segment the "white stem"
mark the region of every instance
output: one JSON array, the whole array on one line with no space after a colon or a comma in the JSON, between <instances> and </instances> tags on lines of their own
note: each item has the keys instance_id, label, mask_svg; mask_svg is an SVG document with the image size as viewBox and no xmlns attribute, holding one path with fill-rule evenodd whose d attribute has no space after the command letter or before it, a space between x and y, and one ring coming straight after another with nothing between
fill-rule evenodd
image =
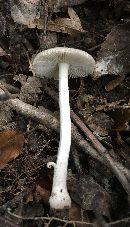
<instances>
[{"instance_id":1,"label":"white stem","mask_svg":"<svg viewBox=\"0 0 130 227\"><path fill-rule=\"evenodd\" d=\"M69 154L70 150L71 140L71 127L70 110L69 99L68 78L68 74L69 64L65 63L60 63L59 66L59 96L60 116L60 140L58 154L57 158L57 162L54 168L54 170L53 183L51 196L49 201L52 208L58 209L62 209L66 207L70 207L71 205L71 200L67 190L67 184L66 186L67 176L67 171Z\"/></svg>"}]
</instances>

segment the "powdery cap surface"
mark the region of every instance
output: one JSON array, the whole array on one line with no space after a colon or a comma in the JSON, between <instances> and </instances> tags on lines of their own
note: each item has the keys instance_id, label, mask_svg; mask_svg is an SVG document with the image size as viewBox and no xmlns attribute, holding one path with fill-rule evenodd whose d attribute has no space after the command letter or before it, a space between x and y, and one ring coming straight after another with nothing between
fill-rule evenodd
<instances>
[{"instance_id":1,"label":"powdery cap surface","mask_svg":"<svg viewBox=\"0 0 130 227\"><path fill-rule=\"evenodd\" d=\"M59 63L63 63L64 62L69 64L69 76L72 77L83 77L93 73L95 64L93 57L84 51L78 49L63 47L57 47L43 51L36 55L32 62L31 69L36 75L40 77L57 78L58 76L58 69Z\"/></svg>"}]
</instances>

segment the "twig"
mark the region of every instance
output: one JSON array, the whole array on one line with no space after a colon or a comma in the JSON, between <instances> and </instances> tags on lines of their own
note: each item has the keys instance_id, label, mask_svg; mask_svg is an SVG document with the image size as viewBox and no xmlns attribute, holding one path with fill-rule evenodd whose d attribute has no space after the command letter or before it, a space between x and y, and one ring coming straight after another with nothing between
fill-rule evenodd
<instances>
[{"instance_id":1,"label":"twig","mask_svg":"<svg viewBox=\"0 0 130 227\"><path fill-rule=\"evenodd\" d=\"M96 107L96 111L104 110L119 109L130 109L130 104L129 103L127 104L121 105L119 104L125 100L123 98L122 100L114 101L116 102L107 103L103 105L100 105Z\"/></svg>"},{"instance_id":2,"label":"twig","mask_svg":"<svg viewBox=\"0 0 130 227\"><path fill-rule=\"evenodd\" d=\"M21 225L14 222L15 221L10 218L5 216L0 216L0 226L9 227L20 227Z\"/></svg>"},{"instance_id":3,"label":"twig","mask_svg":"<svg viewBox=\"0 0 130 227\"><path fill-rule=\"evenodd\" d=\"M50 128L55 131L59 133L59 122L53 115L53 114L46 109L42 107L42 111L37 108L32 106L32 105L25 103L22 101L18 99L8 99L10 100L6 101L7 103L10 107L11 108L15 110L21 114L27 117L37 121L39 123L44 125L48 128ZM73 123L72 126L72 134L74 142L86 153L92 156L97 159L101 162L104 163L104 159L99 155L95 149L91 147L91 145L85 140L83 138L78 132L76 126L75 127Z\"/></svg>"},{"instance_id":4,"label":"twig","mask_svg":"<svg viewBox=\"0 0 130 227\"><path fill-rule=\"evenodd\" d=\"M92 143L93 145L99 153L101 155L106 159L106 161L117 177L122 184L122 185L128 194L130 194L130 184L127 182L126 177L120 170L118 166L119 166L119 164L117 165L115 161L113 159L109 154L107 149L103 146L93 134L81 120L73 111L71 111L71 115L72 119L77 126L82 130L87 137ZM130 173L129 175L129 181L130 179Z\"/></svg>"},{"instance_id":5,"label":"twig","mask_svg":"<svg viewBox=\"0 0 130 227\"><path fill-rule=\"evenodd\" d=\"M14 86L9 84L2 81L0 81L0 85L2 85L11 93L19 93L20 91L20 89L16 87L14 87Z\"/></svg>"},{"instance_id":6,"label":"twig","mask_svg":"<svg viewBox=\"0 0 130 227\"><path fill-rule=\"evenodd\" d=\"M121 168L123 167L118 163L118 168L117 166L113 160L106 151L105 149L103 154L100 151L100 154L90 145L88 141L83 139L83 138L78 132L76 127L72 122L72 138L75 143L86 153L92 156L96 159L110 167L112 171L113 171L124 188L129 195L130 193L130 187L129 183L126 178L125 174L123 174L124 168L125 170L125 167ZM47 110L43 108L42 107L42 112L37 109L29 104L27 104L18 99L11 99L7 101L7 103L11 108L24 115L25 116L37 121L42 124L58 132L59 132L59 121L54 117L52 113L51 113ZM119 168L120 165L120 170ZM123 170L123 171L119 171L122 170Z\"/></svg>"},{"instance_id":7,"label":"twig","mask_svg":"<svg viewBox=\"0 0 130 227\"><path fill-rule=\"evenodd\" d=\"M30 217L22 216L12 213L9 209L8 212L9 215L14 217L18 219L25 220L44 220L49 221L51 219L55 221L58 221L64 223L62 222L70 224L74 223L77 224L81 224L88 225L90 227L95 227L95 224L94 223L90 223L82 221L72 221L64 220L54 217ZM130 223L130 217L126 218L115 221L108 223L105 224L106 227L110 227L115 225L116 226L120 226L121 223L128 224Z\"/></svg>"},{"instance_id":8,"label":"twig","mask_svg":"<svg viewBox=\"0 0 130 227\"><path fill-rule=\"evenodd\" d=\"M101 44L100 44L98 45L97 45L93 47L88 49L87 52L91 53L92 52L96 50L99 50L101 48Z\"/></svg>"},{"instance_id":9,"label":"twig","mask_svg":"<svg viewBox=\"0 0 130 227\"><path fill-rule=\"evenodd\" d=\"M105 165L109 167L115 174L121 183L128 185L129 184L122 181L126 178L127 178L130 183L130 173L128 169L126 168L121 164L115 160L112 159L109 154L107 150L98 140L86 126L76 114L72 111L71 112L71 118L74 123L81 129L90 141L96 149L98 151L98 155L104 159ZM46 90L48 94L58 102L58 99L54 90L50 89L47 85L46 87ZM112 149L114 156L116 156L113 150ZM121 176L122 180L119 179ZM114 158L118 159L115 157L114 157ZM129 188L128 186L127 189ZM123 176L124 175L126 176ZM130 191L129 192L130 194Z\"/></svg>"},{"instance_id":10,"label":"twig","mask_svg":"<svg viewBox=\"0 0 130 227\"><path fill-rule=\"evenodd\" d=\"M106 154L107 152L107 151L103 146L93 134L87 127L83 122L74 112L75 111L71 111L71 116L72 120L83 132L94 146L101 154L102 151L102 154Z\"/></svg>"},{"instance_id":11,"label":"twig","mask_svg":"<svg viewBox=\"0 0 130 227\"><path fill-rule=\"evenodd\" d=\"M10 98L11 96L10 97L10 93L5 87L5 86L0 83L0 88L4 91L6 98Z\"/></svg>"},{"instance_id":12,"label":"twig","mask_svg":"<svg viewBox=\"0 0 130 227\"><path fill-rule=\"evenodd\" d=\"M67 220L54 217L30 217L22 216L12 213L9 209L8 211L8 215L9 213L12 217L13 216L18 219L25 220L36 220L34 221L39 220L44 220L51 221L49 220L53 221L51 220L58 221L64 223L71 224L75 223L80 224L84 224L89 226L90 227L91 226L92 227L96 226L92 223L77 221L71 221Z\"/></svg>"}]
</instances>

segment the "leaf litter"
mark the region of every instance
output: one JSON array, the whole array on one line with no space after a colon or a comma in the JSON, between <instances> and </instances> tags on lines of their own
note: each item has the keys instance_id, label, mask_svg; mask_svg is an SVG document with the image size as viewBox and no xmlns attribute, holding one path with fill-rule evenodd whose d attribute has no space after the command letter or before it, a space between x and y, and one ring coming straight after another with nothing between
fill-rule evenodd
<instances>
[{"instance_id":1,"label":"leaf litter","mask_svg":"<svg viewBox=\"0 0 130 227\"><path fill-rule=\"evenodd\" d=\"M6 166L9 161L11 161L16 158L21 154L22 154L23 150L23 146L25 141L25 139L23 135L16 132L12 130L7 130L0 132L0 163L0 169L2 169Z\"/></svg>"},{"instance_id":2,"label":"leaf litter","mask_svg":"<svg viewBox=\"0 0 130 227\"><path fill-rule=\"evenodd\" d=\"M95 81L91 77L81 80L69 81L70 93L70 101L73 110L89 128L93 134L105 147L113 158L116 163L120 164L129 180L129 149L130 141L129 132L130 112L129 92L130 86L129 73L130 53L129 49L130 27L129 16L130 8L129 2L124 0L118 1L114 1L97 0L93 0L91 5L89 1L47 1L43 4L39 5L38 1L33 0L33 4L29 5L31 1L10 1L11 4L0 2L1 9L0 22L1 31L0 38L0 44L1 48L0 57L0 82L9 92L9 97L4 101L1 97L0 122L0 166L1 170L0 177L0 198L1 212L0 223L12 226L46 226L93 226L97 225L117 226L129 224L129 200L122 186L109 168L104 165L100 158L96 159L82 151L79 147L79 141L72 145L69 163L68 185L72 200L72 206L68 213L58 214L54 217L55 213L51 213L48 202L51 190L53 171L46 168L47 161L55 161L58 147L58 139L54 130L43 125L36 120L20 113L14 110L10 109L7 99L15 97L35 107L39 115L47 109L48 113L51 111L57 116L58 107L56 98L58 90L57 81L38 80L33 76L29 70L29 63L33 55L42 50L57 46L61 46L76 47L89 52L96 60L96 72L94 76ZM22 10L23 3L32 8ZM86 138L80 130L78 131L85 137L81 142L85 142ZM46 90L48 85L50 93ZM0 95L4 95L2 90Z\"/></svg>"},{"instance_id":3,"label":"leaf litter","mask_svg":"<svg viewBox=\"0 0 130 227\"><path fill-rule=\"evenodd\" d=\"M111 31L107 36L106 39L101 46L101 48L98 53L98 59L96 65L96 69L95 76L98 77L102 75L109 74L113 74L118 75L125 74L129 73L130 55L130 30L130 23L128 22L124 24L120 24L114 27Z\"/></svg>"}]
</instances>

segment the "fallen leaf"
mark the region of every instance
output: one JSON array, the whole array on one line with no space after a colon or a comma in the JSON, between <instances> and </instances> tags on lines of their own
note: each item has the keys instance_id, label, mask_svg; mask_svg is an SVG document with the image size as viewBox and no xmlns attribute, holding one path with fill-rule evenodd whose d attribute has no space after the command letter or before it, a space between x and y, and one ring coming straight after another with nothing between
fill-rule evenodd
<instances>
[{"instance_id":1,"label":"fallen leaf","mask_svg":"<svg viewBox=\"0 0 130 227\"><path fill-rule=\"evenodd\" d=\"M42 30L39 36L39 40L41 49L43 50L51 48L55 48L53 47L57 46L57 33L55 32L47 32L46 37L43 30L43 33Z\"/></svg>"},{"instance_id":2,"label":"fallen leaf","mask_svg":"<svg viewBox=\"0 0 130 227\"><path fill-rule=\"evenodd\" d=\"M48 177L47 173L43 172L42 175L39 180L36 186L36 192L41 195L39 196L41 197L43 202L46 204L48 204L49 199L50 195L51 187L51 182L49 176Z\"/></svg>"},{"instance_id":3,"label":"fallen leaf","mask_svg":"<svg viewBox=\"0 0 130 227\"><path fill-rule=\"evenodd\" d=\"M9 226L12 227L20 227L21 225L21 223L18 224L16 220L15 221L13 217L9 217L11 216L7 213L7 214L2 216L1 214L0 219L0 226L9 227Z\"/></svg>"},{"instance_id":4,"label":"fallen leaf","mask_svg":"<svg viewBox=\"0 0 130 227\"><path fill-rule=\"evenodd\" d=\"M98 214L107 216L108 218L110 214L110 210L111 198L108 192L104 189L97 183L95 182L93 178L88 175L89 176L81 176L79 177L75 175L76 176L71 177L71 178L68 185L69 187L70 195L73 201L80 206L81 206L82 209L87 210L92 210ZM80 187L80 191L79 189Z\"/></svg>"},{"instance_id":5,"label":"fallen leaf","mask_svg":"<svg viewBox=\"0 0 130 227\"><path fill-rule=\"evenodd\" d=\"M21 11L16 4L11 7L11 15L14 21L20 24L26 25L29 28L33 28L38 27L36 28L45 30L45 23L44 19L40 17L40 14L37 15L38 7L39 9L39 2L38 5L34 4L26 3L27 5L27 12L22 12L23 7L21 4ZM68 13L70 18L58 18L54 21L50 20L47 24L47 30L49 31L66 33L71 34L78 32L84 32L83 28L82 28L80 20L78 16L75 11L72 8L68 8ZM24 9L25 11L25 6Z\"/></svg>"},{"instance_id":6,"label":"fallen leaf","mask_svg":"<svg viewBox=\"0 0 130 227\"><path fill-rule=\"evenodd\" d=\"M108 134L111 130L114 124L114 122L112 118L111 118L106 114L102 112L96 112L88 118L86 124L87 122L87 124L92 131L94 131L94 133L99 135L102 136L107 136Z\"/></svg>"},{"instance_id":7,"label":"fallen leaf","mask_svg":"<svg viewBox=\"0 0 130 227\"><path fill-rule=\"evenodd\" d=\"M39 78L33 77L29 77L26 82L25 82L21 88L20 94L19 96L20 100L30 103L36 100L38 95L41 91L41 89L40 89L42 86L40 81Z\"/></svg>"},{"instance_id":8,"label":"fallen leaf","mask_svg":"<svg viewBox=\"0 0 130 227\"><path fill-rule=\"evenodd\" d=\"M77 32L86 32L83 29L79 18L75 11L71 8L68 9L68 13L70 17L71 18L58 18L54 21L50 20L49 22L48 20L47 29L49 31L51 31L59 33L60 32L70 34L75 34ZM44 29L44 24L45 24L43 19L41 18L37 18L39 19L34 19L30 27L30 24L24 24L26 25L30 28L34 28L37 27L39 29Z\"/></svg>"},{"instance_id":9,"label":"fallen leaf","mask_svg":"<svg viewBox=\"0 0 130 227\"><path fill-rule=\"evenodd\" d=\"M101 76L101 75L110 74L116 74L114 75L122 74L126 74L130 72L130 66L129 68L130 62L130 22L125 23L127 24L120 24L114 27L111 31L107 36L106 40L104 42L101 46L101 48L98 53L98 59L96 65L95 73L94 74L94 78L97 78Z\"/></svg>"},{"instance_id":10,"label":"fallen leaf","mask_svg":"<svg viewBox=\"0 0 130 227\"><path fill-rule=\"evenodd\" d=\"M122 108L124 107L120 105L121 102L125 102L124 101L122 98L121 100L115 101L114 101L110 103L106 101L106 103L101 105L99 105L96 107L96 111L106 110L107 108L107 110L110 109L115 109Z\"/></svg>"},{"instance_id":11,"label":"fallen leaf","mask_svg":"<svg viewBox=\"0 0 130 227\"><path fill-rule=\"evenodd\" d=\"M115 123L113 129L113 131L119 131L117 132L125 131L129 131L130 129L129 123L130 121L130 109L118 109L120 110L115 110L113 116Z\"/></svg>"},{"instance_id":12,"label":"fallen leaf","mask_svg":"<svg viewBox=\"0 0 130 227\"><path fill-rule=\"evenodd\" d=\"M13 4L13 2L12 1L11 10L11 15L14 21L20 24L26 25L29 28L33 28L38 27L36 28L45 30L45 24L47 25L47 29L48 31L59 32L65 33L72 34L76 32L84 32L83 28L82 28L80 20L78 16L75 11L71 8L68 8L68 13L70 18L58 18L54 21L50 20L47 24L45 21L45 17L41 17L40 12L42 10L44 14L48 12L49 9L51 9L51 12L57 11L58 8L63 5L73 5L73 1L65 1L67 2L61 1L54 1L48 2L47 6L46 4L46 11L45 13L43 8L45 7L42 7L41 9L40 1L38 0L36 2L36 4L25 1L18 6L17 4ZM75 3L75 4L79 4L79 2L83 2L86 0L76 0Z\"/></svg>"},{"instance_id":13,"label":"fallen leaf","mask_svg":"<svg viewBox=\"0 0 130 227\"><path fill-rule=\"evenodd\" d=\"M23 135L13 130L9 129L1 132L0 133L0 169L2 169L6 166L8 162L16 158L22 153L22 149L25 141L25 139Z\"/></svg>"},{"instance_id":14,"label":"fallen leaf","mask_svg":"<svg viewBox=\"0 0 130 227\"><path fill-rule=\"evenodd\" d=\"M3 101L9 98L9 97L1 87L0 89L0 101Z\"/></svg>"},{"instance_id":15,"label":"fallen leaf","mask_svg":"<svg viewBox=\"0 0 130 227\"><path fill-rule=\"evenodd\" d=\"M33 197L33 192L31 191L27 194L26 199L26 204L30 203L28 202L33 202L34 198Z\"/></svg>"},{"instance_id":16,"label":"fallen leaf","mask_svg":"<svg viewBox=\"0 0 130 227\"><path fill-rule=\"evenodd\" d=\"M81 207L79 205L72 201L71 208L69 210L69 220L80 221L82 219L81 216Z\"/></svg>"},{"instance_id":17,"label":"fallen leaf","mask_svg":"<svg viewBox=\"0 0 130 227\"><path fill-rule=\"evenodd\" d=\"M70 18L58 18L55 20L53 25L52 25L48 23L48 30L53 31L53 29L57 32L61 32L71 34L78 32L84 32L84 30L83 29L79 18L75 11L74 12L73 8L68 8L68 13Z\"/></svg>"},{"instance_id":18,"label":"fallen leaf","mask_svg":"<svg viewBox=\"0 0 130 227\"><path fill-rule=\"evenodd\" d=\"M3 56L7 55L7 54L0 46L0 57Z\"/></svg>"},{"instance_id":19,"label":"fallen leaf","mask_svg":"<svg viewBox=\"0 0 130 227\"><path fill-rule=\"evenodd\" d=\"M52 31L53 31L53 29L57 32L61 32L71 34L77 32L84 32L84 30L83 29L79 18L75 11L74 12L73 8L68 8L68 13L70 18L57 18L52 25L49 22L48 25L48 29Z\"/></svg>"},{"instance_id":20,"label":"fallen leaf","mask_svg":"<svg viewBox=\"0 0 130 227\"><path fill-rule=\"evenodd\" d=\"M33 20L36 18L40 18L40 11L39 6L40 8L40 0L36 0L35 3L31 1L32 2L30 2L26 0L17 2L15 0L11 0L13 1L10 1L10 6L11 16L15 23L16 22L20 24L26 25L31 28L33 28Z\"/></svg>"},{"instance_id":21,"label":"fallen leaf","mask_svg":"<svg viewBox=\"0 0 130 227\"><path fill-rule=\"evenodd\" d=\"M112 90L121 84L125 78L125 75L119 75L117 78L111 81L105 85L105 90L107 91L111 91Z\"/></svg>"}]
</instances>

